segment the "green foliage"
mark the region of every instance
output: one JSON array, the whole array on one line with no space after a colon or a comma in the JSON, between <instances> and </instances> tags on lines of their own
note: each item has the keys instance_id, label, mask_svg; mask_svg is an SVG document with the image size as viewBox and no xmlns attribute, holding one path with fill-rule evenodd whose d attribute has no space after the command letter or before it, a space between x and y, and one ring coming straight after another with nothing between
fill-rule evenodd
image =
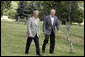
<instances>
[{"instance_id":1,"label":"green foliage","mask_svg":"<svg viewBox=\"0 0 85 57\"><path fill-rule=\"evenodd\" d=\"M31 16L33 16L33 11L35 10L39 10L40 11L39 16L40 20L44 20L43 19L45 16L50 14L50 10L53 9L57 10L56 11L56 16L58 16L59 20L63 23L61 24L65 24L65 22L69 20L69 14L70 16L70 20L71 24L73 22L81 23L84 18L84 1L71 1L71 5L70 6L70 1L2 1L1 4L1 15L7 15L12 18L17 18L19 16L23 16L29 18ZM8 12L13 12L11 13L10 13ZM71 7L71 12L70 10ZM13 13L14 13L15 14L11 14ZM70 11L70 15L69 13Z\"/></svg>"},{"instance_id":2,"label":"green foliage","mask_svg":"<svg viewBox=\"0 0 85 57\"><path fill-rule=\"evenodd\" d=\"M26 11L27 8L26 6L27 6L27 2L26 1L19 1L19 3L18 3L18 8L17 8L17 18L19 16L21 17L21 16L25 16L26 17L26 13L28 12ZM26 13L25 13L26 12Z\"/></svg>"},{"instance_id":3,"label":"green foliage","mask_svg":"<svg viewBox=\"0 0 85 57\"><path fill-rule=\"evenodd\" d=\"M16 10L18 6L17 4L17 0L16 2L14 1L2 1L1 4L1 9L2 15L5 15L9 17L10 18L15 18Z\"/></svg>"},{"instance_id":4,"label":"green foliage","mask_svg":"<svg viewBox=\"0 0 85 57\"><path fill-rule=\"evenodd\" d=\"M7 11L9 10L11 5L11 1L1 1L1 15L7 15Z\"/></svg>"},{"instance_id":5,"label":"green foliage","mask_svg":"<svg viewBox=\"0 0 85 57\"><path fill-rule=\"evenodd\" d=\"M13 18L15 18L16 10L12 9L11 8L8 12L8 17L12 19Z\"/></svg>"},{"instance_id":6,"label":"green foliage","mask_svg":"<svg viewBox=\"0 0 85 57\"><path fill-rule=\"evenodd\" d=\"M41 2L41 6L43 6L43 8L41 9L41 13L40 14L41 14L41 18L43 18L45 15L49 15L50 14L50 11L53 7L56 10L56 16L58 16L59 20L61 20L62 21L62 24L65 24L65 21L68 21L69 20L69 12L70 12L70 21L72 23L72 22L78 22L78 23L81 23L83 19L84 16L84 12L80 10L78 10L79 9L79 6L78 5L80 5L81 3L80 3L81 1L71 1L71 5L70 5L70 1L43 1ZM71 12L70 12L70 8L71 8ZM82 8L85 8L82 6ZM83 0L82 3L83 3ZM82 5L84 5L82 4ZM42 16L43 16L43 17Z\"/></svg>"}]
</instances>

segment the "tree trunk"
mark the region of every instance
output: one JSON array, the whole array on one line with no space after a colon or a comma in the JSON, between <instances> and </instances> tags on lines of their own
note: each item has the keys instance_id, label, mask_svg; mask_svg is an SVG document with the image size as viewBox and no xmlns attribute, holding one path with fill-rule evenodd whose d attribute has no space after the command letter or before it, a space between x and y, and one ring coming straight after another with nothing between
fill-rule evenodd
<instances>
[{"instance_id":1,"label":"tree trunk","mask_svg":"<svg viewBox=\"0 0 85 57\"><path fill-rule=\"evenodd\" d=\"M66 24L67 32L67 39L70 46L70 53L74 52L73 51L72 41L71 40L69 36L69 33L71 25L70 24Z\"/></svg>"},{"instance_id":2,"label":"tree trunk","mask_svg":"<svg viewBox=\"0 0 85 57\"><path fill-rule=\"evenodd\" d=\"M71 40L69 36L69 33L71 25L70 19L71 7L71 1L69 1L69 22L68 23L66 22L67 34L67 39L69 43L70 47L70 53L74 52L73 51L72 41Z\"/></svg>"}]
</instances>

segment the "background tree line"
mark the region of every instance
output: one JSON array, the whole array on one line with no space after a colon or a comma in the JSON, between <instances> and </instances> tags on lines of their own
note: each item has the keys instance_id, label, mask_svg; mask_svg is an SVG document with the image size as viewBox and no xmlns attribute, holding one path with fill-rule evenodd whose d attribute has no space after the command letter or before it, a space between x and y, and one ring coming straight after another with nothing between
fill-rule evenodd
<instances>
[{"instance_id":1,"label":"background tree line","mask_svg":"<svg viewBox=\"0 0 85 57\"><path fill-rule=\"evenodd\" d=\"M57 15L62 24L64 24L66 23L64 22L69 20L69 3L70 5L69 1L1 1L1 16L6 15L10 17L8 18L12 18L17 20L18 15L19 16L22 17L22 16L27 18L27 19L31 16L32 16L34 10L39 10L40 11L39 16L40 20L42 21L45 16L50 14L50 11L53 7L56 11L56 17ZM71 11L70 16L71 16L70 20L71 24L73 22L81 23L84 18L84 1L71 1Z\"/></svg>"}]
</instances>

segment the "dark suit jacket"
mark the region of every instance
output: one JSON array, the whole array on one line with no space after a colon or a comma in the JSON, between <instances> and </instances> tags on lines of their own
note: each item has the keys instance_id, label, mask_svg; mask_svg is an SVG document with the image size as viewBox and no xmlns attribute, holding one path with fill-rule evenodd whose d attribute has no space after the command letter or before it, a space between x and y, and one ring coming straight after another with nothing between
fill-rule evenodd
<instances>
[{"instance_id":1,"label":"dark suit jacket","mask_svg":"<svg viewBox=\"0 0 85 57\"><path fill-rule=\"evenodd\" d=\"M43 27L43 32L46 32L47 35L50 35L53 28L53 32L55 33L55 25L57 28L57 30L60 30L59 22L58 21L58 17L56 16L54 16L54 22L52 26L50 15L49 15L44 18Z\"/></svg>"}]
</instances>

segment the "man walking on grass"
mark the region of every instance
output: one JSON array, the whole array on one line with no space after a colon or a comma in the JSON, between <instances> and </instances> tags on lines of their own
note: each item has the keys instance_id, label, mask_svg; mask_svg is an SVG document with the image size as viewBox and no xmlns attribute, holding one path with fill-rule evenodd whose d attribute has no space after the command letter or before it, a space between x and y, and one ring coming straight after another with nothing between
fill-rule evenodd
<instances>
[{"instance_id":1,"label":"man walking on grass","mask_svg":"<svg viewBox=\"0 0 85 57\"><path fill-rule=\"evenodd\" d=\"M39 23L40 21L38 17L39 11L37 10L33 12L33 17L30 17L28 21L27 22L27 31L26 35L27 37L27 41L26 45L25 54L28 54L29 52L30 45L32 41L33 40L34 40L36 48L36 54L40 56L41 56L40 52L39 43L40 31L40 24Z\"/></svg>"},{"instance_id":2,"label":"man walking on grass","mask_svg":"<svg viewBox=\"0 0 85 57\"><path fill-rule=\"evenodd\" d=\"M44 18L43 27L43 32L45 36L45 37L42 48L42 52L45 53L45 49L46 45L48 43L49 35L50 37L50 48L49 53L54 53L55 41L55 25L57 28L59 34L60 32L60 28L58 20L58 18L59 17L55 16L55 10L53 9L51 9L50 14L51 15L49 15Z\"/></svg>"}]
</instances>

